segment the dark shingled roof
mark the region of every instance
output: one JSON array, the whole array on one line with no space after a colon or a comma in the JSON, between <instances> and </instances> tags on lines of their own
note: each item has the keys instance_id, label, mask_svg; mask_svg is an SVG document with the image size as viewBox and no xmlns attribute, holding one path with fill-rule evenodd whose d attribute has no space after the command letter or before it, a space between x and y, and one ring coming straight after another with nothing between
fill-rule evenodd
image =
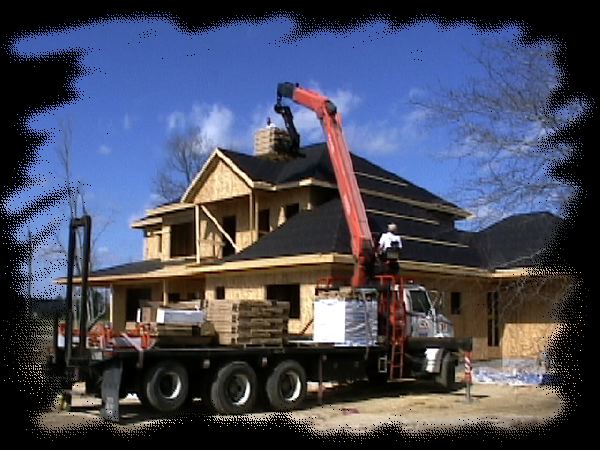
<instances>
[{"instance_id":1,"label":"dark shingled roof","mask_svg":"<svg viewBox=\"0 0 600 450\"><path fill-rule=\"evenodd\" d=\"M487 268L504 268L527 267L535 265L541 251L549 242L558 226L562 223L562 219L548 212L536 212L514 215L500 221L474 235L474 243L478 248Z\"/></svg>"},{"instance_id":2,"label":"dark shingled roof","mask_svg":"<svg viewBox=\"0 0 600 450\"><path fill-rule=\"evenodd\" d=\"M195 261L195 258L180 260L172 260L162 261L159 259L153 259L127 263L93 271L90 276L96 277L115 276L134 275L142 273L147 273L162 269L171 266L183 265Z\"/></svg>"},{"instance_id":3,"label":"dark shingled roof","mask_svg":"<svg viewBox=\"0 0 600 450\"><path fill-rule=\"evenodd\" d=\"M241 252L225 259L225 261L232 261L320 253L332 253L351 254L350 235L339 199L334 199L310 211L302 211L281 226ZM459 246L451 246L408 239L403 239L403 258L415 261L441 263L474 267L480 267L482 263L478 252L474 248ZM426 239L468 245L468 234L434 225L425 224L404 219L393 219L398 226L401 234ZM384 231L390 221L389 217L369 214L370 227L376 238ZM367 208L371 203L367 201Z\"/></svg>"},{"instance_id":4,"label":"dark shingled roof","mask_svg":"<svg viewBox=\"0 0 600 450\"><path fill-rule=\"evenodd\" d=\"M254 181L261 181L276 184L298 181L310 178L336 184L335 176L326 144L321 143L301 148L300 153L305 156L286 161L275 161L246 154L220 149L230 159L245 173ZM358 173L357 180L360 188L411 199L417 201L450 207L459 209L456 205L443 199L395 174L387 171L359 156L351 154L354 170ZM361 173L394 181L397 183L390 183L362 175Z\"/></svg>"},{"instance_id":5,"label":"dark shingled roof","mask_svg":"<svg viewBox=\"0 0 600 450\"><path fill-rule=\"evenodd\" d=\"M389 222L395 222L403 239L402 259L419 262L445 264L484 269L526 267L535 264L535 257L544 247L561 219L549 213L536 213L516 215L503 220L477 233L455 230L453 221L456 216L403 202L362 193L370 224L375 240L385 231ZM240 253L225 258L222 262L322 253L351 254L350 235L338 194L334 189L321 188L323 192L332 192L322 198L329 200L309 211L302 211ZM299 181L310 178L336 184L326 144L316 144L300 149L304 157L286 161L275 161L222 149L223 153L253 180L277 184ZM385 170L356 155L351 155L360 188L428 203L460 209L454 205L392 173ZM92 276L131 275L152 272L168 266L186 264L181 261L146 260L95 271ZM391 183L377 179L378 177L394 181Z\"/></svg>"}]
</instances>

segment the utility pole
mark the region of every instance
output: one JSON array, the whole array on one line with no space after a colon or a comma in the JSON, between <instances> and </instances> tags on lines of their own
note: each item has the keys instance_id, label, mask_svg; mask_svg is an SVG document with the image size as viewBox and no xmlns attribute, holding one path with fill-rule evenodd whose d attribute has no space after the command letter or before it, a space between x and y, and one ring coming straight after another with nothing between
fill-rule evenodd
<instances>
[{"instance_id":1,"label":"utility pole","mask_svg":"<svg viewBox=\"0 0 600 450\"><path fill-rule=\"evenodd\" d=\"M31 299L32 289L32 275L33 253L33 248L31 231L28 226L27 243L28 241L28 295L29 301L31 304L32 297Z\"/></svg>"}]
</instances>

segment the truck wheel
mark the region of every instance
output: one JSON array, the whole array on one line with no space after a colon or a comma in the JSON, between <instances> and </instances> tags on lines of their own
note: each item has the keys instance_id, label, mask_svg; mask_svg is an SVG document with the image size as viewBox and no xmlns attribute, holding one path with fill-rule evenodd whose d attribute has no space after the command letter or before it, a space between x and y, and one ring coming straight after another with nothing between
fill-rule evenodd
<instances>
[{"instance_id":1,"label":"truck wheel","mask_svg":"<svg viewBox=\"0 0 600 450\"><path fill-rule=\"evenodd\" d=\"M367 371L367 376L369 383L373 386L381 386L386 385L389 379L389 377L388 373L382 373L374 371L369 371L368 373Z\"/></svg>"},{"instance_id":2,"label":"truck wheel","mask_svg":"<svg viewBox=\"0 0 600 450\"><path fill-rule=\"evenodd\" d=\"M255 372L250 365L245 362L240 361L236 361L227 364L219 369L214 380L211 385L210 392L210 402L215 411L222 414L239 414L248 413L252 411L256 402L257 390L257 377Z\"/></svg>"},{"instance_id":3,"label":"truck wheel","mask_svg":"<svg viewBox=\"0 0 600 450\"><path fill-rule=\"evenodd\" d=\"M139 397L143 404L146 402L152 407L158 411L163 412L172 412L178 410L184 403L188 395L189 387L189 381L186 369L180 363L169 361L159 363L151 368L145 375L142 388L144 392Z\"/></svg>"},{"instance_id":4,"label":"truck wheel","mask_svg":"<svg viewBox=\"0 0 600 450\"><path fill-rule=\"evenodd\" d=\"M304 368L297 362L293 360L287 360L278 364L271 373L267 379L265 386L267 397L271 407L277 411L289 411L295 409L300 406L306 396L307 386L306 374Z\"/></svg>"},{"instance_id":5,"label":"truck wheel","mask_svg":"<svg viewBox=\"0 0 600 450\"><path fill-rule=\"evenodd\" d=\"M136 394L140 402L144 409L152 409L153 407L150 403L146 394L145 395L145 390L146 389L142 388Z\"/></svg>"},{"instance_id":6,"label":"truck wheel","mask_svg":"<svg viewBox=\"0 0 600 450\"><path fill-rule=\"evenodd\" d=\"M440 373L435 377L435 381L443 390L448 391L452 390L455 386L455 374L456 360L454 356L450 353L446 353L443 358L441 364Z\"/></svg>"}]
</instances>

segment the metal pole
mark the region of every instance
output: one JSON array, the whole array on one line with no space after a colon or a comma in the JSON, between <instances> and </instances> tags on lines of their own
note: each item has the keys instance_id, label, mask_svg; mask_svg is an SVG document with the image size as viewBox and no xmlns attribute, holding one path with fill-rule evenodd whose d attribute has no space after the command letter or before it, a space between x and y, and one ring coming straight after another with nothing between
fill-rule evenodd
<instances>
[{"instance_id":1,"label":"metal pole","mask_svg":"<svg viewBox=\"0 0 600 450\"><path fill-rule=\"evenodd\" d=\"M472 365L471 361L472 353L471 351L467 351L464 356L465 366L465 373L466 395L466 401L470 403L472 400L471 396L472 374Z\"/></svg>"},{"instance_id":2,"label":"metal pole","mask_svg":"<svg viewBox=\"0 0 600 450\"><path fill-rule=\"evenodd\" d=\"M70 364L72 349L73 325L73 273L75 253L75 223L72 218L69 225L68 255L67 272L66 301L66 313L65 336L65 362L68 367Z\"/></svg>"},{"instance_id":3,"label":"metal pole","mask_svg":"<svg viewBox=\"0 0 600 450\"><path fill-rule=\"evenodd\" d=\"M30 229L28 227L28 249L29 253L28 274L28 297L30 304L31 302L32 284L32 275L33 253L33 249L31 233Z\"/></svg>"},{"instance_id":4,"label":"metal pole","mask_svg":"<svg viewBox=\"0 0 600 450\"><path fill-rule=\"evenodd\" d=\"M80 322L79 333L80 337L79 344L79 353L81 357L86 349L87 341L87 323L88 319L87 315L88 299L88 283L90 256L91 238L91 219L89 215L83 215L78 224L79 225L84 227L83 245L81 274L81 291Z\"/></svg>"},{"instance_id":5,"label":"metal pole","mask_svg":"<svg viewBox=\"0 0 600 450\"><path fill-rule=\"evenodd\" d=\"M318 389L318 401L319 405L323 405L323 362L326 358L326 356L324 355L320 355L319 358L318 373L319 381L318 379L319 384Z\"/></svg>"}]
</instances>

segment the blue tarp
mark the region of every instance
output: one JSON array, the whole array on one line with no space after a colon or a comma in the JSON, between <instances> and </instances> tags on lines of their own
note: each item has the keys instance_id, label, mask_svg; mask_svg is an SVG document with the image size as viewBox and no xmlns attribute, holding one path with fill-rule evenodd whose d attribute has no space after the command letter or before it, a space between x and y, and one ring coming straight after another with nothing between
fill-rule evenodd
<instances>
[{"instance_id":1,"label":"blue tarp","mask_svg":"<svg viewBox=\"0 0 600 450\"><path fill-rule=\"evenodd\" d=\"M534 360L497 360L477 363L473 369L473 383L479 383L502 384L515 385L543 385L558 384L558 375L547 373L546 365Z\"/></svg>"}]
</instances>

